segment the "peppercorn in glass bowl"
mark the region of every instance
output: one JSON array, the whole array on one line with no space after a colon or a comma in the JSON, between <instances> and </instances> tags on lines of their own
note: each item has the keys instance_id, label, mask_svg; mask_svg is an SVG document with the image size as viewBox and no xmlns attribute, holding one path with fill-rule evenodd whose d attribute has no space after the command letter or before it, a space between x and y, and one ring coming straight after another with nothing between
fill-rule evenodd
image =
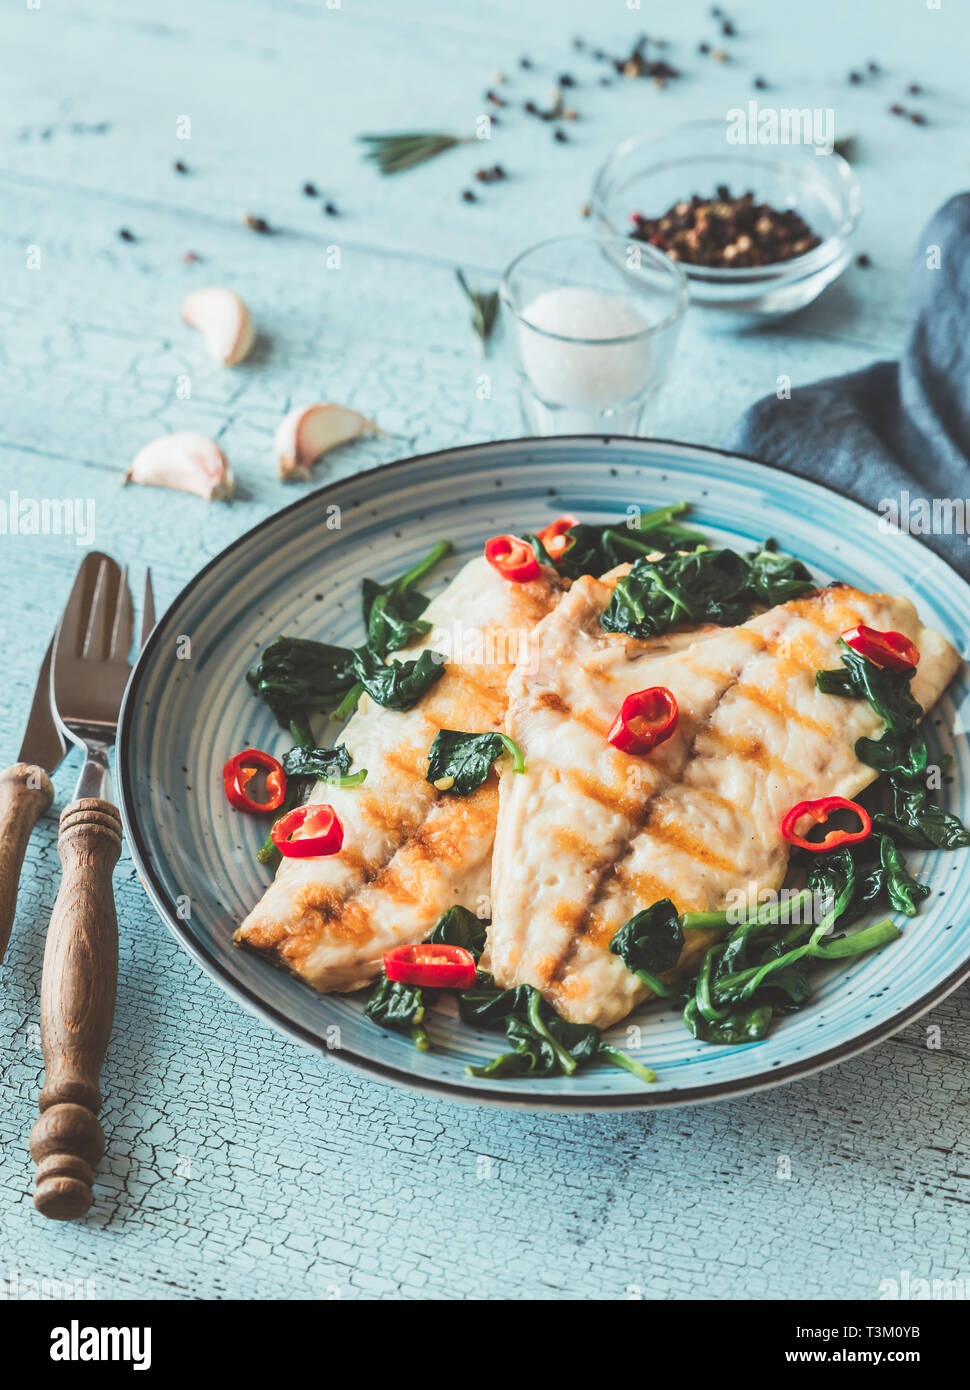
<instances>
[{"instance_id":1,"label":"peppercorn in glass bowl","mask_svg":"<svg viewBox=\"0 0 970 1390\"><path fill-rule=\"evenodd\" d=\"M636 136L621 143L602 166L594 182L591 207L602 229L643 240L676 259L687 276L691 304L716 312L708 317L732 327L795 312L814 300L847 266L860 208L859 184L849 164L837 153L816 152L816 146L806 143L731 143L737 132L726 119L693 123L659 133Z\"/></svg>"}]
</instances>

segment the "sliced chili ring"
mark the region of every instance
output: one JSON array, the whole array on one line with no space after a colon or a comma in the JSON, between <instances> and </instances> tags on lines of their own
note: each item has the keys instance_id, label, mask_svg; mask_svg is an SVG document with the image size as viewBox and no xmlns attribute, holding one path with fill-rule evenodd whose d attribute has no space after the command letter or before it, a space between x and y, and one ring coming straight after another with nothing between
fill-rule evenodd
<instances>
[{"instance_id":1,"label":"sliced chili ring","mask_svg":"<svg viewBox=\"0 0 970 1390\"><path fill-rule=\"evenodd\" d=\"M386 977L390 981L416 986L464 989L475 983L476 967L474 958L468 950L459 946L440 943L419 943L395 947L383 953L383 961Z\"/></svg>"},{"instance_id":2,"label":"sliced chili ring","mask_svg":"<svg viewBox=\"0 0 970 1390\"><path fill-rule=\"evenodd\" d=\"M872 823L868 812L858 803L839 796L831 796L815 800L798 802L784 817L781 828L783 837L792 845L817 853L868 839L872 831ZM832 830L820 841L811 841L796 832L797 822L808 815L815 824L824 824L832 813L838 810L850 811L859 817L860 827L858 831Z\"/></svg>"},{"instance_id":3,"label":"sliced chili ring","mask_svg":"<svg viewBox=\"0 0 970 1390\"><path fill-rule=\"evenodd\" d=\"M225 793L228 800L236 809L249 813L263 813L276 810L283 804L286 787L286 777L282 765L278 760L262 750L249 748L235 755L225 762L222 773ZM252 798L245 789L259 770L266 771L266 799L260 802Z\"/></svg>"},{"instance_id":4,"label":"sliced chili ring","mask_svg":"<svg viewBox=\"0 0 970 1390\"><path fill-rule=\"evenodd\" d=\"M568 535L568 531L579 523L578 518L567 514L558 518L540 531L536 533L536 537L542 544L549 557L555 561L561 559L574 543L574 538Z\"/></svg>"},{"instance_id":5,"label":"sliced chili ring","mask_svg":"<svg viewBox=\"0 0 970 1390\"><path fill-rule=\"evenodd\" d=\"M270 832L272 842L284 857L293 858L328 856L339 852L343 844L344 828L332 806L324 803L298 806L276 821Z\"/></svg>"},{"instance_id":6,"label":"sliced chili ring","mask_svg":"<svg viewBox=\"0 0 970 1390\"><path fill-rule=\"evenodd\" d=\"M639 755L645 754L674 735L679 719L679 711L676 699L669 689L661 686L649 688L632 694L625 699L607 737L609 743L621 751Z\"/></svg>"},{"instance_id":7,"label":"sliced chili ring","mask_svg":"<svg viewBox=\"0 0 970 1390\"><path fill-rule=\"evenodd\" d=\"M505 578L514 582L527 582L538 578L541 572L539 563L532 548L525 540L510 534L494 536L486 542L484 549L485 558L492 567Z\"/></svg>"},{"instance_id":8,"label":"sliced chili ring","mask_svg":"<svg viewBox=\"0 0 970 1390\"><path fill-rule=\"evenodd\" d=\"M920 653L914 642L904 634L894 630L883 631L860 625L842 632L842 639L847 645L881 667L901 671L919 665Z\"/></svg>"}]
</instances>

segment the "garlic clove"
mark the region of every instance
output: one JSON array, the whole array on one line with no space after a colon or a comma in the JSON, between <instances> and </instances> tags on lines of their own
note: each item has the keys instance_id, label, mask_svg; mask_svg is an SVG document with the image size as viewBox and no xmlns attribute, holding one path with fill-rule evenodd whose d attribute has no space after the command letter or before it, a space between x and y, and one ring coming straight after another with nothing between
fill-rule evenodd
<instances>
[{"instance_id":1,"label":"garlic clove","mask_svg":"<svg viewBox=\"0 0 970 1390\"><path fill-rule=\"evenodd\" d=\"M181 313L183 321L201 332L210 353L215 360L226 366L238 365L248 354L254 341L254 330L250 314L243 300L231 290L221 287L210 287L192 291L183 302Z\"/></svg>"},{"instance_id":2,"label":"garlic clove","mask_svg":"<svg viewBox=\"0 0 970 1390\"><path fill-rule=\"evenodd\" d=\"M385 433L368 418L349 408L331 403L318 403L291 410L280 423L275 435L274 448L280 478L286 481L310 480L312 464L324 453L365 433Z\"/></svg>"},{"instance_id":3,"label":"garlic clove","mask_svg":"<svg viewBox=\"0 0 970 1390\"><path fill-rule=\"evenodd\" d=\"M231 468L224 454L214 441L200 434L184 432L164 436L143 447L135 457L125 475L124 482L178 489L201 496L207 500L226 500L233 495L234 481Z\"/></svg>"}]
</instances>

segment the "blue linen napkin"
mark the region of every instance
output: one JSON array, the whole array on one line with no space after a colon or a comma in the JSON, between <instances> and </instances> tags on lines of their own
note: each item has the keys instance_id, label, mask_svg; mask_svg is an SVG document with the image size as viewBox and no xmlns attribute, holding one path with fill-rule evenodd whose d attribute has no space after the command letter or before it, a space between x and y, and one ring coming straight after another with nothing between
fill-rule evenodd
<instances>
[{"instance_id":1,"label":"blue linen napkin","mask_svg":"<svg viewBox=\"0 0 970 1390\"><path fill-rule=\"evenodd\" d=\"M950 499L956 506L937 509L937 529L920 538L970 580L970 212L970 193L956 195L939 210L925 229L911 272L912 315L900 363L880 362L845 377L828 379L792 391L790 400L767 398L750 407L726 438L724 446L828 484L876 511L883 500L895 500L913 532L919 529L920 500ZM948 517L965 529L943 534Z\"/></svg>"}]
</instances>

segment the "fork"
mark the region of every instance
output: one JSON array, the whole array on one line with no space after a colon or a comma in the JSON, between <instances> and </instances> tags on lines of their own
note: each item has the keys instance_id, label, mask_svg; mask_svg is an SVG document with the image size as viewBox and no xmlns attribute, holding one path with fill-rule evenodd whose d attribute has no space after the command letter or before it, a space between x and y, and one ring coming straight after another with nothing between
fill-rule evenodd
<instances>
[{"instance_id":1,"label":"fork","mask_svg":"<svg viewBox=\"0 0 970 1390\"><path fill-rule=\"evenodd\" d=\"M41 992L40 1018L46 1077L39 1101L41 1113L30 1134L30 1152L37 1165L34 1204L42 1214L58 1221L84 1215L91 1203L95 1167L106 1145L97 1115L101 1105L99 1081L113 1020L117 975L118 933L111 877L121 849L121 822L111 798L109 759L130 667L128 659L133 629L133 608L127 576L111 557L92 551L83 560L57 632L52 663L52 707L65 735L84 750L85 758L73 799L60 816L58 847L63 873L46 940ZM154 622L150 573L147 579L142 634L143 641Z\"/></svg>"}]
</instances>

